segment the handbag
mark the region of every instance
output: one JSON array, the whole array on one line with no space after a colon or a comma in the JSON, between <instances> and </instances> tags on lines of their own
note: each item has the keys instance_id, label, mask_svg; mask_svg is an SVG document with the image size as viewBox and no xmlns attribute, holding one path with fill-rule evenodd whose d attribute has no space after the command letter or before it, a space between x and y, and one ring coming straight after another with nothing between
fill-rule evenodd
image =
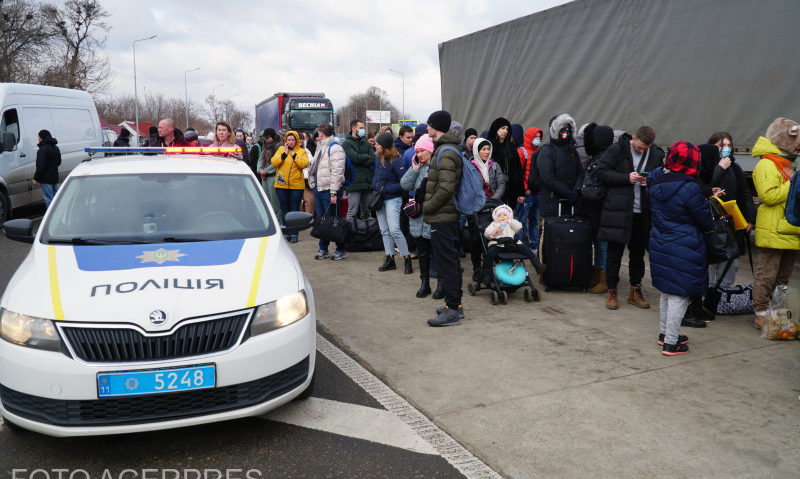
<instances>
[{"instance_id":1,"label":"handbag","mask_svg":"<svg viewBox=\"0 0 800 479\"><path fill-rule=\"evenodd\" d=\"M720 288L719 292L721 297L716 310L716 314L721 315L728 315L751 314L754 312L752 301L752 283L745 285L738 285L731 288Z\"/></svg>"},{"instance_id":2,"label":"handbag","mask_svg":"<svg viewBox=\"0 0 800 479\"><path fill-rule=\"evenodd\" d=\"M715 264L731 260L739 256L738 246L735 235L734 222L732 217L727 214L719 203L714 197L707 201L714 217L712 230L705 234L706 250L707 258L709 264Z\"/></svg>"},{"instance_id":3,"label":"handbag","mask_svg":"<svg viewBox=\"0 0 800 479\"><path fill-rule=\"evenodd\" d=\"M383 206L382 189L378 191L371 190L363 194L366 196L365 203L367 207L370 211L377 211L381 210Z\"/></svg>"},{"instance_id":4,"label":"handbag","mask_svg":"<svg viewBox=\"0 0 800 479\"><path fill-rule=\"evenodd\" d=\"M416 218L422 215L423 207L423 201L426 193L427 181L427 176L421 180L419 188L414 191L414 197L407 202L402 209L404 214L409 218ZM416 198L422 198L417 202Z\"/></svg>"},{"instance_id":5,"label":"handbag","mask_svg":"<svg viewBox=\"0 0 800 479\"><path fill-rule=\"evenodd\" d=\"M344 244L349 240L352 233L351 227L348 221L343 218L339 218L336 214L336 205L330 205L324 216L316 217L310 235L316 238L333 242L339 244ZM328 214L331 210L330 206L334 207L333 213L330 217Z\"/></svg>"}]
</instances>

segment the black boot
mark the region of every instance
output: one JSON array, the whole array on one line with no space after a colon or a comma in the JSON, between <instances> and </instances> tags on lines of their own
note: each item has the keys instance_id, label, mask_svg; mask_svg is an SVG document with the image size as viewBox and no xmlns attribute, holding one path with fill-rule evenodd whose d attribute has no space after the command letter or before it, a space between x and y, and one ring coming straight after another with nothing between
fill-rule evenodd
<instances>
[{"instance_id":1,"label":"black boot","mask_svg":"<svg viewBox=\"0 0 800 479\"><path fill-rule=\"evenodd\" d=\"M431 289L428 276L421 275L421 285L419 289L416 293L416 297L421 298L425 297L431 293Z\"/></svg>"},{"instance_id":2,"label":"black boot","mask_svg":"<svg viewBox=\"0 0 800 479\"><path fill-rule=\"evenodd\" d=\"M705 328L707 325L706 321L703 320L695 315L695 312L693 311L690 302L690 306L687 309L681 323L681 326L697 328Z\"/></svg>"},{"instance_id":3,"label":"black boot","mask_svg":"<svg viewBox=\"0 0 800 479\"><path fill-rule=\"evenodd\" d=\"M412 262L410 255L404 258L404 273L407 274L411 274L413 273L413 269Z\"/></svg>"},{"instance_id":4,"label":"black boot","mask_svg":"<svg viewBox=\"0 0 800 479\"><path fill-rule=\"evenodd\" d=\"M440 299L444 298L444 294L443 289L441 283L440 283L437 278L437 286L435 291L433 292L432 299Z\"/></svg>"},{"instance_id":5,"label":"black boot","mask_svg":"<svg viewBox=\"0 0 800 479\"><path fill-rule=\"evenodd\" d=\"M396 266L395 261L393 256L387 255L386 256L384 263L380 266L378 270L381 272L396 269Z\"/></svg>"}]
</instances>

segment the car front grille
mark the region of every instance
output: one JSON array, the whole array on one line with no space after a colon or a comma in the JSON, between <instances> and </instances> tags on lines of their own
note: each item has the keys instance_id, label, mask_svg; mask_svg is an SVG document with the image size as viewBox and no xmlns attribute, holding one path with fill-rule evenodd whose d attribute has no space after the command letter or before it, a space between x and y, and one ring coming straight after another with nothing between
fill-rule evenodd
<instances>
[{"instance_id":1,"label":"car front grille","mask_svg":"<svg viewBox=\"0 0 800 479\"><path fill-rule=\"evenodd\" d=\"M82 360L89 362L109 363L114 362L136 362L184 358L223 351L233 347L239 339L241 332L247 321L249 312L200 322L189 323L181 326L172 334L161 336L147 336L135 328L112 328L76 327L63 324L60 328L75 355Z\"/></svg>"},{"instance_id":2,"label":"car front grille","mask_svg":"<svg viewBox=\"0 0 800 479\"><path fill-rule=\"evenodd\" d=\"M260 379L240 384L217 388L130 397L89 400L62 400L43 398L19 392L0 385L0 398L6 410L12 413L38 422L60 426L106 426L165 421L221 412L253 406L280 396L298 387L307 379L309 370L309 356L298 363L282 371Z\"/></svg>"}]
</instances>

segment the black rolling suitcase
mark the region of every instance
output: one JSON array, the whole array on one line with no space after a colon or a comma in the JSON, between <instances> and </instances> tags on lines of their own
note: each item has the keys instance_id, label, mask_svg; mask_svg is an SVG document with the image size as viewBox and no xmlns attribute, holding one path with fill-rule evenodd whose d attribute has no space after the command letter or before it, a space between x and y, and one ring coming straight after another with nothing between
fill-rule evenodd
<instances>
[{"instance_id":1,"label":"black rolling suitcase","mask_svg":"<svg viewBox=\"0 0 800 479\"><path fill-rule=\"evenodd\" d=\"M592 229L589 221L572 215L563 215L564 202L559 202L560 216L547 218L545 224L542 249L543 255L543 262L547 267L543 274L543 281L548 289L576 288L585 289L589 288L590 284L592 265Z\"/></svg>"}]
</instances>

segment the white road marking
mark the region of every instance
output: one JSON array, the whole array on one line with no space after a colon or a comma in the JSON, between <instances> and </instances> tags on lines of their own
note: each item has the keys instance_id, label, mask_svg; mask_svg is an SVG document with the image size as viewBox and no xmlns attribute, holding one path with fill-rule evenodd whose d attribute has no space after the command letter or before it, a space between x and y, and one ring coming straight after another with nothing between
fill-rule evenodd
<instances>
[{"instance_id":1,"label":"white road marking","mask_svg":"<svg viewBox=\"0 0 800 479\"><path fill-rule=\"evenodd\" d=\"M317 350L321 353L389 411L410 427L418 436L427 442L446 460L468 479L502 479L501 476L481 461L433 423L424 415L354 360L336 347L322 336L317 333Z\"/></svg>"},{"instance_id":2,"label":"white road marking","mask_svg":"<svg viewBox=\"0 0 800 479\"><path fill-rule=\"evenodd\" d=\"M391 412L370 407L312 397L302 401L296 401L263 416L267 419L336 434L370 441L419 453L437 455L439 454L432 446L417 435L410 427Z\"/></svg>"}]
</instances>

